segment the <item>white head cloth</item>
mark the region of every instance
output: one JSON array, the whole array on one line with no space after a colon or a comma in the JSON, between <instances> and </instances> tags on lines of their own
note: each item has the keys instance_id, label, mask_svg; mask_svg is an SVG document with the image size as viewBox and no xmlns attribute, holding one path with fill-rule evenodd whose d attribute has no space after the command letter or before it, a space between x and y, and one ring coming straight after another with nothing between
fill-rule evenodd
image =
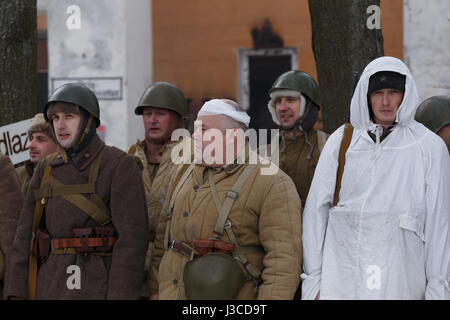
<instances>
[{"instance_id":1,"label":"white head cloth","mask_svg":"<svg viewBox=\"0 0 450 320\"><path fill-rule=\"evenodd\" d=\"M250 118L246 112L240 112L236 110L233 106L219 99L213 99L206 102L199 111L197 116L214 115L225 115L235 120L244 124L248 127L250 122Z\"/></svg>"}]
</instances>

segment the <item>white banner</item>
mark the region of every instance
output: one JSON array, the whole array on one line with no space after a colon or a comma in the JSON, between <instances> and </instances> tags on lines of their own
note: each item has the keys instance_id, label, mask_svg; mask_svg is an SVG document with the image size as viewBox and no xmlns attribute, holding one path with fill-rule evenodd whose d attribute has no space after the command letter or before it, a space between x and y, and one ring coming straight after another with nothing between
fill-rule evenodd
<instances>
[{"instance_id":1,"label":"white banner","mask_svg":"<svg viewBox=\"0 0 450 320\"><path fill-rule=\"evenodd\" d=\"M29 143L27 133L28 130L31 125L32 119L26 120L0 127L0 152L10 158L14 165L30 159L28 148Z\"/></svg>"}]
</instances>

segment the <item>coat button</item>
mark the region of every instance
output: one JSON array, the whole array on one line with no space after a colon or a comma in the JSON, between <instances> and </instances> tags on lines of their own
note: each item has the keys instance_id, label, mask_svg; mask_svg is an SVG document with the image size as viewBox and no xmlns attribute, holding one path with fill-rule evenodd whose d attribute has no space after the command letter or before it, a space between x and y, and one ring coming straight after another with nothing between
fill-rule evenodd
<instances>
[{"instance_id":1,"label":"coat button","mask_svg":"<svg viewBox=\"0 0 450 320\"><path fill-rule=\"evenodd\" d=\"M174 279L173 282L173 284L177 285L178 284L178 280L176 279Z\"/></svg>"},{"instance_id":2,"label":"coat button","mask_svg":"<svg viewBox=\"0 0 450 320\"><path fill-rule=\"evenodd\" d=\"M189 212L185 212L184 211L183 216L187 218L189 214L187 213Z\"/></svg>"},{"instance_id":3,"label":"coat button","mask_svg":"<svg viewBox=\"0 0 450 320\"><path fill-rule=\"evenodd\" d=\"M196 192L199 188L199 186L198 185L194 185L193 188Z\"/></svg>"}]
</instances>

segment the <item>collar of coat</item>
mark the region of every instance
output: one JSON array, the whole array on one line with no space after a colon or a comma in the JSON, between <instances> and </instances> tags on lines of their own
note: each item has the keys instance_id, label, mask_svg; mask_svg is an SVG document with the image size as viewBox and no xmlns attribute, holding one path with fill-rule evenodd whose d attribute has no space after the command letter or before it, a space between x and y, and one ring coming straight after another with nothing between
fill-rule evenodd
<instances>
[{"instance_id":1,"label":"collar of coat","mask_svg":"<svg viewBox=\"0 0 450 320\"><path fill-rule=\"evenodd\" d=\"M245 159L244 164L249 162L249 156L250 148L248 142L246 142L245 147L240 151L239 155L235 158L233 163L230 163L225 165L221 167L213 168L215 171L215 173L222 172L220 171L225 171L226 173L231 174L239 169L243 164L236 161L244 152L245 154Z\"/></svg>"},{"instance_id":2,"label":"collar of coat","mask_svg":"<svg viewBox=\"0 0 450 320\"><path fill-rule=\"evenodd\" d=\"M136 156L145 164L149 163L146 154L146 147L145 140L142 140L142 141L138 139L136 143L136 150L134 154ZM153 164L159 164L163 161L163 157L167 151L170 157L170 151L167 150L171 150L178 142L179 141L169 141L162 146L160 150L159 150L157 163L150 163Z\"/></svg>"},{"instance_id":3,"label":"collar of coat","mask_svg":"<svg viewBox=\"0 0 450 320\"><path fill-rule=\"evenodd\" d=\"M73 158L71 160L76 168L81 171L85 170L94 160L105 144L96 134L92 139L90 143ZM54 167L59 166L67 162L67 157L65 153L64 149L60 149L60 151L50 164L50 166Z\"/></svg>"}]
</instances>

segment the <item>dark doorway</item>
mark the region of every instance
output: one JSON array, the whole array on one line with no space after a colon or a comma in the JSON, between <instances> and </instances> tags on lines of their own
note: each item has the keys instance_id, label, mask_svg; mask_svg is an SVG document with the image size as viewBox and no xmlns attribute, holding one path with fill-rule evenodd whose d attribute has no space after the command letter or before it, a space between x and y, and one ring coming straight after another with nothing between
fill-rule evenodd
<instances>
[{"instance_id":1,"label":"dark doorway","mask_svg":"<svg viewBox=\"0 0 450 320\"><path fill-rule=\"evenodd\" d=\"M270 138L270 129L274 129L278 127L273 121L267 107L270 98L268 93L274 82L282 73L291 70L291 55L267 56L258 56L249 56L249 76L250 106L248 113L251 118L250 127L256 129L269 129L269 140Z\"/></svg>"}]
</instances>

